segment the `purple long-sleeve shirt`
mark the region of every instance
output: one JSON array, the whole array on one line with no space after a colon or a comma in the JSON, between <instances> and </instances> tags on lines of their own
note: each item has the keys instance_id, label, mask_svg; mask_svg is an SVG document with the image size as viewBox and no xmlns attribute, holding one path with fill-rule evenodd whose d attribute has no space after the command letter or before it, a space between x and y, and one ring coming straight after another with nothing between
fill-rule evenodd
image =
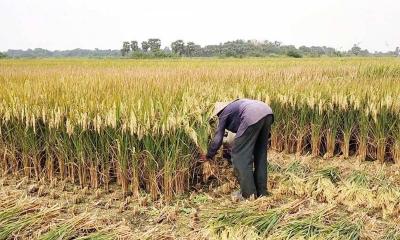
<instances>
[{"instance_id":1,"label":"purple long-sleeve shirt","mask_svg":"<svg viewBox=\"0 0 400 240\"><path fill-rule=\"evenodd\" d=\"M207 157L209 158L213 158L220 147L221 147L223 139L225 133L225 129L237 134L236 135L235 138L240 137L245 131L248 127L256 123L260 120L268 115L273 115L272 109L268 105L263 102L255 100L245 99L239 99L230 103L223 109L217 114L219 121L217 129L215 135L211 144L208 150Z\"/></svg>"}]
</instances>

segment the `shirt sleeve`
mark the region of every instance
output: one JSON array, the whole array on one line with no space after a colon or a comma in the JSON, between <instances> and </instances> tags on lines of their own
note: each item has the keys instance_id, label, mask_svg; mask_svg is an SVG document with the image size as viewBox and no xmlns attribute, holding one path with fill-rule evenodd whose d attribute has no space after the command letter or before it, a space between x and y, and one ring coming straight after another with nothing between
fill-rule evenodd
<instances>
[{"instance_id":1,"label":"shirt sleeve","mask_svg":"<svg viewBox=\"0 0 400 240\"><path fill-rule=\"evenodd\" d=\"M207 155L207 158L213 158L216 154L216 153L221 146L223 141L223 138L225 133L226 117L220 117L219 120L218 126L214 137L209 147Z\"/></svg>"}]
</instances>

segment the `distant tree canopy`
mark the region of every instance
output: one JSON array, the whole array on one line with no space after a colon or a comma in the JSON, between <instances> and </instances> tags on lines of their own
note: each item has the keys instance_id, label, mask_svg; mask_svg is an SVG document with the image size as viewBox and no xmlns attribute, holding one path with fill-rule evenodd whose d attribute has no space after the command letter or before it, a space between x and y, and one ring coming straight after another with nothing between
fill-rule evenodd
<instances>
[{"instance_id":1,"label":"distant tree canopy","mask_svg":"<svg viewBox=\"0 0 400 240\"><path fill-rule=\"evenodd\" d=\"M148 40L148 44L151 52L156 52L160 51L161 44L161 40L159 39L153 38Z\"/></svg>"},{"instance_id":2,"label":"distant tree canopy","mask_svg":"<svg viewBox=\"0 0 400 240\"><path fill-rule=\"evenodd\" d=\"M179 55L177 56L181 56L185 54L185 44L183 40L178 40L171 43L171 48L173 53Z\"/></svg>"},{"instance_id":3,"label":"distant tree canopy","mask_svg":"<svg viewBox=\"0 0 400 240\"><path fill-rule=\"evenodd\" d=\"M126 56L129 52L131 48L131 46L129 42L125 41L124 43L123 41L123 46L121 50L121 54L122 56Z\"/></svg>"},{"instance_id":4,"label":"distant tree canopy","mask_svg":"<svg viewBox=\"0 0 400 240\"><path fill-rule=\"evenodd\" d=\"M84 49L62 50L62 51L58 50L52 51L40 48L34 48L36 49L18 50L9 50L5 53L8 57L17 58L41 58L56 57L54 58L61 57L80 57L99 58L120 57L122 53L118 50L112 50L110 49L106 50L96 49L92 50Z\"/></svg>"},{"instance_id":5,"label":"distant tree canopy","mask_svg":"<svg viewBox=\"0 0 400 240\"><path fill-rule=\"evenodd\" d=\"M111 57L140 58L157 58L180 57L233 57L237 58L248 57L269 57L284 56L296 58L305 57L317 57L326 56L328 57L341 56L400 56L400 49L398 46L395 50L386 52L376 52L372 53L365 49L363 50L358 44L354 44L352 48L346 51L339 51L332 47L320 46L301 46L297 48L293 45L285 45L278 41L236 40L218 44L219 45L211 45L201 46L191 41L187 42L180 40L173 41L169 46L162 47L161 40L157 38L151 38L146 41L139 42L135 40L127 41L123 41L121 50L101 50L97 48L93 50L84 49L62 50L50 51L45 49L39 48L23 50L9 50L4 53L0 53L0 58L8 57L15 58L35 58L58 57L82 57L105 58Z\"/></svg>"},{"instance_id":6,"label":"distant tree canopy","mask_svg":"<svg viewBox=\"0 0 400 240\"><path fill-rule=\"evenodd\" d=\"M289 50L286 55L290 57L299 58L303 57L302 56L302 55L299 51L295 50Z\"/></svg>"},{"instance_id":7,"label":"distant tree canopy","mask_svg":"<svg viewBox=\"0 0 400 240\"><path fill-rule=\"evenodd\" d=\"M130 57L139 58L155 56L182 57L261 57L286 56L295 58L308 57L315 57L328 56L328 57L339 56L396 56L400 54L400 49L397 48L396 51L384 53L379 52L369 53L368 50L362 50L356 43L350 50L342 52L335 49L335 48L323 46L310 46L312 47L302 46L297 48L293 45L284 45L278 41L269 42L271 41L243 40L230 41L216 45L207 45L203 47L190 41L186 43L180 39L172 42L169 48L161 49L161 39L152 38L142 42L142 48L137 47L137 41L131 41L131 47L126 46L125 44L130 42L123 42L122 53L126 48L129 53L131 48L131 53L126 56Z\"/></svg>"},{"instance_id":8,"label":"distant tree canopy","mask_svg":"<svg viewBox=\"0 0 400 240\"><path fill-rule=\"evenodd\" d=\"M144 41L141 43L142 49L143 52L147 52L150 47L149 43L146 41Z\"/></svg>"},{"instance_id":9,"label":"distant tree canopy","mask_svg":"<svg viewBox=\"0 0 400 240\"><path fill-rule=\"evenodd\" d=\"M134 52L139 50L138 42L136 41L131 41L131 45L130 46L132 51Z\"/></svg>"}]
</instances>

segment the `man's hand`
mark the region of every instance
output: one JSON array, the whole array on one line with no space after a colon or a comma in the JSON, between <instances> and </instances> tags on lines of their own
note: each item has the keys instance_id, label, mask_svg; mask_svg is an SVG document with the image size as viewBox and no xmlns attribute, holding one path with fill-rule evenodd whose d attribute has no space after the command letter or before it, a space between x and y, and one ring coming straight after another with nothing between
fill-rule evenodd
<instances>
[{"instance_id":1,"label":"man's hand","mask_svg":"<svg viewBox=\"0 0 400 240\"><path fill-rule=\"evenodd\" d=\"M199 161L201 163L203 163L209 160L206 156L205 154L200 154Z\"/></svg>"},{"instance_id":2,"label":"man's hand","mask_svg":"<svg viewBox=\"0 0 400 240\"><path fill-rule=\"evenodd\" d=\"M199 160L201 168L203 178L203 182L207 182L208 180L211 176L215 176L215 164L210 161L211 159L206 156L205 154L201 154Z\"/></svg>"}]
</instances>

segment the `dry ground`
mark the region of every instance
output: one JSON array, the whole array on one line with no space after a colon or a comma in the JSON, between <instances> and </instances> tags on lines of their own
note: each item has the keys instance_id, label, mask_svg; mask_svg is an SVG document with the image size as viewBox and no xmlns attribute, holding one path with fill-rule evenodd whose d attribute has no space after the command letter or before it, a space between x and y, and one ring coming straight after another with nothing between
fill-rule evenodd
<instances>
[{"instance_id":1,"label":"dry ground","mask_svg":"<svg viewBox=\"0 0 400 240\"><path fill-rule=\"evenodd\" d=\"M256 200L236 202L230 198L230 193L238 186L233 180L231 168L224 167L213 168L219 178L209 181L208 188L200 187L185 195L179 196L172 202L166 203L161 196L159 200L153 202L145 192L137 199L123 197L117 186L113 186L109 193L102 190L82 189L77 186L61 181L49 183L45 181L36 182L25 178L11 177L0 178L0 239L167 239L341 239L400 239L400 167L391 165L381 165L375 162L360 163L355 159L340 159L329 160L270 153L269 184L270 196Z\"/></svg>"}]
</instances>

